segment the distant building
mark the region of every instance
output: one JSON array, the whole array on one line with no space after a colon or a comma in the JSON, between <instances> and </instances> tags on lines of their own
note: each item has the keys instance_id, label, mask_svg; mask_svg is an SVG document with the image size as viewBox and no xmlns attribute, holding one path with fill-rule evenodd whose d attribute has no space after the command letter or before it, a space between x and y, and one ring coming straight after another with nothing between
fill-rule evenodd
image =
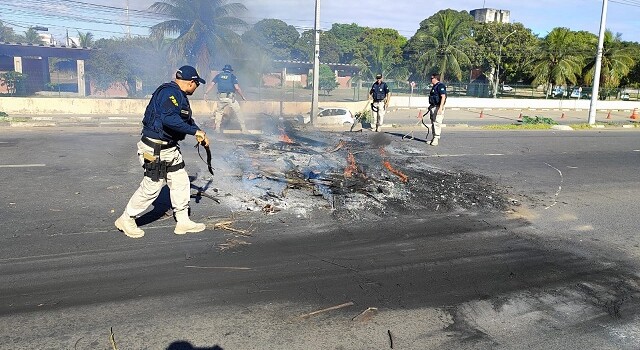
<instances>
[{"instance_id":1,"label":"distant building","mask_svg":"<svg viewBox=\"0 0 640 350\"><path fill-rule=\"evenodd\" d=\"M510 23L510 10L502 10L486 8L479 9L471 10L470 14L474 17L475 21L484 23L495 22L506 23Z\"/></svg>"}]
</instances>

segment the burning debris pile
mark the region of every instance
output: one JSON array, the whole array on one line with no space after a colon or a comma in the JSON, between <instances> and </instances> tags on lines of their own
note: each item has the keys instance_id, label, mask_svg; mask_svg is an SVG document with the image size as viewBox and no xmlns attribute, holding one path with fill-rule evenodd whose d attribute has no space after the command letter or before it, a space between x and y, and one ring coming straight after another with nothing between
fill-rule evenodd
<instances>
[{"instance_id":1,"label":"burning debris pile","mask_svg":"<svg viewBox=\"0 0 640 350\"><path fill-rule=\"evenodd\" d=\"M436 171L406 149L406 144L385 134L322 132L308 129L302 131L291 124L270 134L252 136L224 135L213 143L215 176L208 192L219 193L213 198L233 211L250 211L268 214L284 212L306 217L316 208L328 209L337 219L370 219L395 213L409 213L421 210L454 210L460 208L482 210L501 210L507 207L503 194L485 179L471 174Z\"/></svg>"}]
</instances>

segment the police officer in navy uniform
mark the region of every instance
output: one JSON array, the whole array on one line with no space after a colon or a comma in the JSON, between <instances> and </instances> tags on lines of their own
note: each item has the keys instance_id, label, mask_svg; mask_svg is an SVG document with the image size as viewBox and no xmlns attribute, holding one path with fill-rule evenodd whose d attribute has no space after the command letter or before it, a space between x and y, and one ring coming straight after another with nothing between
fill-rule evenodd
<instances>
[{"instance_id":1,"label":"police officer in navy uniform","mask_svg":"<svg viewBox=\"0 0 640 350\"><path fill-rule=\"evenodd\" d=\"M115 226L130 238L139 238L144 236L144 231L137 226L134 218L146 210L159 195L162 188L168 184L174 214L177 222L174 233L179 234L204 231L206 224L191 221L189 217L190 184L178 143L185 139L186 135L194 135L201 144L208 146L209 140L205 132L198 127L193 119L188 97L193 94L199 85L206 82L198 74L195 68L187 65L178 69L175 75L175 80L161 85L154 92L144 114L141 140L137 144L139 161L145 170L144 177L138 188L129 201L123 213L115 222Z\"/></svg>"},{"instance_id":2,"label":"police officer in navy uniform","mask_svg":"<svg viewBox=\"0 0 640 350\"><path fill-rule=\"evenodd\" d=\"M370 100L374 100L372 101L371 106L374 118L376 122L375 131L377 132L381 131L386 110L387 109L391 94L389 89L386 83L382 81L382 74L376 74L376 82L372 86L369 93Z\"/></svg>"},{"instance_id":3,"label":"police officer in navy uniform","mask_svg":"<svg viewBox=\"0 0 640 350\"><path fill-rule=\"evenodd\" d=\"M239 85L237 77L232 72L233 70L230 64L226 64L223 68L222 72L218 73L212 80L213 84L209 86L205 92L205 98L214 85L217 86L218 94L218 101L214 117L214 123L216 132L221 132L221 124L224 111L227 106L230 106L238 119L243 133L247 132L246 131L245 119L235 95L237 94L244 100L246 100Z\"/></svg>"},{"instance_id":4,"label":"police officer in navy uniform","mask_svg":"<svg viewBox=\"0 0 640 350\"><path fill-rule=\"evenodd\" d=\"M429 105L428 110L432 124L433 135L433 139L428 143L433 146L438 146L441 134L441 127L444 116L444 107L446 100L446 87L444 83L440 82L440 74L435 73L431 75L431 83L433 84L429 94Z\"/></svg>"}]
</instances>

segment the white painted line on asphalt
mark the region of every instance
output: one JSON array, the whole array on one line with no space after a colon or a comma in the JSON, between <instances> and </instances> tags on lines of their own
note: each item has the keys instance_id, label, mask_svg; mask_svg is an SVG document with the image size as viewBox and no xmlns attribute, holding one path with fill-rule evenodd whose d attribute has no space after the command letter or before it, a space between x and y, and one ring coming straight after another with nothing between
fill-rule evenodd
<instances>
[{"instance_id":1,"label":"white painted line on asphalt","mask_svg":"<svg viewBox=\"0 0 640 350\"><path fill-rule=\"evenodd\" d=\"M640 150L633 150L633 152L640 152Z\"/></svg>"},{"instance_id":2,"label":"white painted line on asphalt","mask_svg":"<svg viewBox=\"0 0 640 350\"><path fill-rule=\"evenodd\" d=\"M507 154L437 154L433 155L423 155L411 156L416 158L445 157L456 157L477 156L504 156Z\"/></svg>"},{"instance_id":3,"label":"white painted line on asphalt","mask_svg":"<svg viewBox=\"0 0 640 350\"><path fill-rule=\"evenodd\" d=\"M5 144L9 142L7 142L0 142L0 144Z\"/></svg>"},{"instance_id":4,"label":"white painted line on asphalt","mask_svg":"<svg viewBox=\"0 0 640 350\"><path fill-rule=\"evenodd\" d=\"M43 167L47 165L45 164L8 164L4 165L0 164L0 168L13 168L32 167Z\"/></svg>"}]
</instances>

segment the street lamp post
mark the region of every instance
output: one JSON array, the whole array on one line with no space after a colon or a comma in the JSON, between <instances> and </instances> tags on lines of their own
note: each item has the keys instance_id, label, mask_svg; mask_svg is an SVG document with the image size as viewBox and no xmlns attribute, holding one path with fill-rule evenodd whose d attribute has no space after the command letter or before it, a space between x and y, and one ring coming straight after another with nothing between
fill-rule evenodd
<instances>
[{"instance_id":1,"label":"street lamp post","mask_svg":"<svg viewBox=\"0 0 640 350\"><path fill-rule=\"evenodd\" d=\"M497 64L495 81L494 88L494 98L497 98L498 87L499 83L499 76L501 61L501 54L502 48L508 37L517 32L517 30L514 30L514 31L510 33L500 42L499 49L498 63Z\"/></svg>"}]
</instances>

